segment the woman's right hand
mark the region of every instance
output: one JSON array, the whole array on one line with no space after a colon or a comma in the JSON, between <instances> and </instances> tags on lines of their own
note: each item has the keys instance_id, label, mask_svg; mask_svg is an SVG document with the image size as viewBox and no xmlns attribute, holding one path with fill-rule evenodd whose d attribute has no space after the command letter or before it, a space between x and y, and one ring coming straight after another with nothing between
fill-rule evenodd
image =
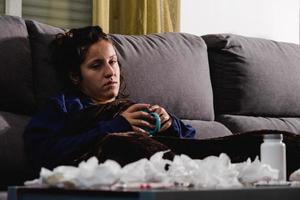
<instances>
[{"instance_id":1,"label":"woman's right hand","mask_svg":"<svg viewBox=\"0 0 300 200\"><path fill-rule=\"evenodd\" d=\"M150 108L150 104L146 104L138 103L131 106L121 113L120 115L124 117L130 124L134 132L148 133L143 129L140 127L146 127L151 129L155 128L155 125L154 125L149 122L154 121L153 115L152 117L148 112L146 112L142 110L147 110Z\"/></svg>"}]
</instances>

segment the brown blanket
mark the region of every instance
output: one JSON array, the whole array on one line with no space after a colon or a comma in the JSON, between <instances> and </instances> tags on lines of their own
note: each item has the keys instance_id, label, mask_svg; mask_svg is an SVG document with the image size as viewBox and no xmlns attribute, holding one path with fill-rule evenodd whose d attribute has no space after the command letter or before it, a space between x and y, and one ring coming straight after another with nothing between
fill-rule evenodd
<instances>
[{"instance_id":1,"label":"brown blanket","mask_svg":"<svg viewBox=\"0 0 300 200\"><path fill-rule=\"evenodd\" d=\"M175 154L185 154L190 156L191 158L196 159L197 158L202 159L207 156L212 155L218 155L223 152L227 154L231 159L233 163L246 161L247 158L251 158L252 162L255 158L255 157L260 155L260 146L263 141L263 134L283 134L283 141L286 145L287 173L288 176L296 170L300 168L300 135L288 132L283 131L271 130L260 130L256 131L242 133L229 136L222 137L202 140L189 140L166 138L156 138L156 140L161 142L169 147L173 150Z\"/></svg>"},{"instance_id":2,"label":"brown blanket","mask_svg":"<svg viewBox=\"0 0 300 200\"><path fill-rule=\"evenodd\" d=\"M150 137L140 134L132 132L128 133L121 133L111 134L107 136L93 149L91 154L97 156L101 163L107 159L113 159L120 163L122 166L128 163L144 158L149 158L155 153L159 151L164 151L169 149L173 150L164 155L164 158L172 160L175 154L185 154L194 159L202 159L211 155L219 156L220 153L226 153L231 159L233 163L246 161L248 157L253 161L255 157L260 155L260 146L262 142L263 134L283 134L284 138L283 140L286 145L287 159L287 174L289 175L300 167L300 135L282 131L261 130L257 131L249 132L228 136L216 138L199 140L200 139L183 139L167 137Z\"/></svg>"}]
</instances>

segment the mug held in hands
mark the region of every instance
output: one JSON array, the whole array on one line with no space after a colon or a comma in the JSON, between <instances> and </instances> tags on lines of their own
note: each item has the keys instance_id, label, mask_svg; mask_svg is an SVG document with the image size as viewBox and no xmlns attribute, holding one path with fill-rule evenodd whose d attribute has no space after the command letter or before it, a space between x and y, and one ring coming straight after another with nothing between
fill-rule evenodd
<instances>
[{"instance_id":1,"label":"mug held in hands","mask_svg":"<svg viewBox=\"0 0 300 200\"><path fill-rule=\"evenodd\" d=\"M159 115L155 112L149 112L148 110L144 110L142 111L147 112L154 117L155 122L153 123L155 126L155 128L153 129L151 129L147 127L142 127L142 129L146 131L150 136L153 136L159 132L161 128L161 120Z\"/></svg>"}]
</instances>

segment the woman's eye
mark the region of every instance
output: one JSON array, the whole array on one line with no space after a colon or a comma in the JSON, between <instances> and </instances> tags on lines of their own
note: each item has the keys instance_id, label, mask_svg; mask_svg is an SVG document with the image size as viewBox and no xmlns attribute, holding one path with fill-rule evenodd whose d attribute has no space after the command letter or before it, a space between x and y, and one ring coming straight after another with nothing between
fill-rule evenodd
<instances>
[{"instance_id":1,"label":"woman's eye","mask_svg":"<svg viewBox=\"0 0 300 200\"><path fill-rule=\"evenodd\" d=\"M89 67L93 68L97 68L101 66L99 63L95 63L97 64L93 64Z\"/></svg>"},{"instance_id":2,"label":"woman's eye","mask_svg":"<svg viewBox=\"0 0 300 200\"><path fill-rule=\"evenodd\" d=\"M116 60L112 60L111 59L110 64L114 64L118 62Z\"/></svg>"}]
</instances>

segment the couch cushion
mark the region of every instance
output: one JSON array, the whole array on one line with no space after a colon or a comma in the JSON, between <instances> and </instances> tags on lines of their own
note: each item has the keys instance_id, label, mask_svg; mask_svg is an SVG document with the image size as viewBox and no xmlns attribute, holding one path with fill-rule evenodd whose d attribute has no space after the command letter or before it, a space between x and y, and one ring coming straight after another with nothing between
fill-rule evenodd
<instances>
[{"instance_id":1,"label":"couch cushion","mask_svg":"<svg viewBox=\"0 0 300 200\"><path fill-rule=\"evenodd\" d=\"M111 35L116 45L118 55L126 81L128 91L132 99L141 102L146 102L154 104L159 104L165 107L168 111L172 112L181 118L189 119L210 120L214 119L213 101L208 62L207 51L205 43L200 37L188 34L174 33L167 33L163 34L157 34L142 36Z\"/></svg>"},{"instance_id":2,"label":"couch cushion","mask_svg":"<svg viewBox=\"0 0 300 200\"><path fill-rule=\"evenodd\" d=\"M300 135L300 118L283 118L261 117L243 116L239 115L221 115L216 117L216 120L220 122L230 129L234 134L239 133L264 129L274 130L285 131L295 133Z\"/></svg>"},{"instance_id":3,"label":"couch cushion","mask_svg":"<svg viewBox=\"0 0 300 200\"><path fill-rule=\"evenodd\" d=\"M55 94L62 88L62 84L60 82L56 73L54 65L51 63L50 54L51 56L49 45L54 38L57 33L63 32L63 30L55 27L34 21L26 20L26 23L28 30L32 52L33 71L34 83L35 94L37 99L38 107L42 106L45 102L47 98Z\"/></svg>"},{"instance_id":4,"label":"couch cushion","mask_svg":"<svg viewBox=\"0 0 300 200\"><path fill-rule=\"evenodd\" d=\"M33 93L32 74L32 69L30 47L27 30L24 22L21 18L9 16L0 16L0 36L0 89L1 93L0 104L0 110L2 110L19 113L30 113L34 112L35 108L35 101Z\"/></svg>"},{"instance_id":5,"label":"couch cushion","mask_svg":"<svg viewBox=\"0 0 300 200\"><path fill-rule=\"evenodd\" d=\"M210 121L194 120L183 120L183 122L192 126L195 128L196 132L195 139L204 139L220 137L231 135L232 135L231 131L226 127L222 124L218 122L214 121Z\"/></svg>"},{"instance_id":6,"label":"couch cushion","mask_svg":"<svg viewBox=\"0 0 300 200\"><path fill-rule=\"evenodd\" d=\"M23 184L23 180L32 179L33 174L24 151L23 144L23 139L22 135L25 127L30 120L29 116L22 115L18 115L7 112L0 112L0 117L2 121L5 121L5 124L8 124L8 128L1 132L0 137L0 148L1 146L0 155L1 164L0 167L0 190L5 188L9 185L18 185Z\"/></svg>"},{"instance_id":7,"label":"couch cushion","mask_svg":"<svg viewBox=\"0 0 300 200\"><path fill-rule=\"evenodd\" d=\"M300 50L299 45L287 43L277 42L269 40L239 36L230 34L221 34L217 35L207 35L203 37L206 42L208 47L215 106L216 113L229 114L252 115L263 116L300 116Z\"/></svg>"}]
</instances>

